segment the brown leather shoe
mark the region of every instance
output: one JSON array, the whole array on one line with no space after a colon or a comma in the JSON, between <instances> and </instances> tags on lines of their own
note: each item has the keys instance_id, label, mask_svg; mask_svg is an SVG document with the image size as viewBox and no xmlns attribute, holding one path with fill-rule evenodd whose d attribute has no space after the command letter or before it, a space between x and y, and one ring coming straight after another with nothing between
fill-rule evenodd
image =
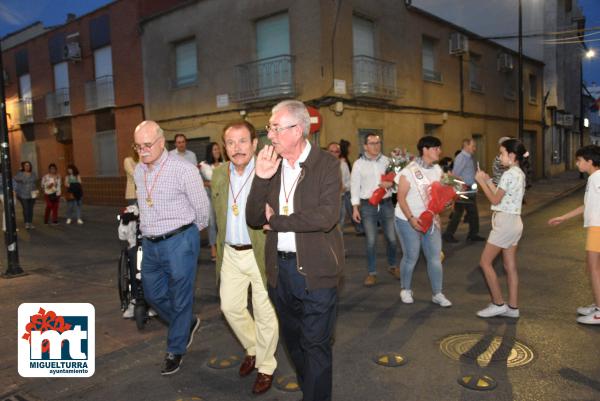
<instances>
[{"instance_id":1,"label":"brown leather shoe","mask_svg":"<svg viewBox=\"0 0 600 401\"><path fill-rule=\"evenodd\" d=\"M400 269L399 267L391 266L389 267L388 268L388 272L394 276L397 280L400 280Z\"/></svg>"},{"instance_id":2,"label":"brown leather shoe","mask_svg":"<svg viewBox=\"0 0 600 401\"><path fill-rule=\"evenodd\" d=\"M374 285L375 285L377 280L375 275L367 275L363 283L365 285L363 286L370 287Z\"/></svg>"},{"instance_id":3,"label":"brown leather shoe","mask_svg":"<svg viewBox=\"0 0 600 401\"><path fill-rule=\"evenodd\" d=\"M256 357L252 355L247 355L244 360L240 367L239 372L240 377L244 377L248 375L255 369L255 365Z\"/></svg>"},{"instance_id":4,"label":"brown leather shoe","mask_svg":"<svg viewBox=\"0 0 600 401\"><path fill-rule=\"evenodd\" d=\"M272 383L273 377L273 375L269 375L258 372L257 375L253 388L252 392L255 394L260 394L264 393L270 389Z\"/></svg>"}]
</instances>

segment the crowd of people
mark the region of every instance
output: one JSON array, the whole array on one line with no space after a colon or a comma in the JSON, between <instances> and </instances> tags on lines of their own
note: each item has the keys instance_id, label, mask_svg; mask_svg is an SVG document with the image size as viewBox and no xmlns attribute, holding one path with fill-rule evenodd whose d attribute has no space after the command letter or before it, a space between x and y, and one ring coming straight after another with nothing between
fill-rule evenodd
<instances>
[{"instance_id":1,"label":"crowd of people","mask_svg":"<svg viewBox=\"0 0 600 401\"><path fill-rule=\"evenodd\" d=\"M167 375L177 372L198 328L200 319L192 314L193 288L199 244L198 232L214 223L209 243L215 247L216 275L223 314L247 353L238 371L242 378L257 370L252 390L257 395L270 389L277 363L275 352L280 334L295 369L304 400L330 400L332 392L332 338L336 317L336 305L345 256L343 241L344 226L349 216L357 234L365 236L367 273L363 284L369 288L377 284L376 242L380 228L386 242L387 271L400 281L400 300L406 304L413 304L412 277L420 252L425 255L434 303L446 308L453 304L443 293L442 242L457 242L454 236L464 214L469 227L467 242L486 241L479 263L490 292L490 303L476 313L481 319L496 316L519 318L518 294L517 249L523 230L521 213L526 184L525 171L529 153L518 139L502 137L491 177L474 160L476 143L467 138L454 160L441 161L442 143L437 137L425 136L418 141L415 157L393 174L393 180L383 179L390 166L390 158L382 154L381 138L375 133L365 134L361 156L352 164L348 158L350 142L330 143L325 152L307 140L311 120L305 106L300 101L288 100L274 106L267 127L269 143L256 154L258 142L255 126L244 120L232 122L224 128L221 139L227 162L223 160L220 144L209 143L206 160L199 164L189 161L184 139L175 151L167 152L163 131L154 121L144 121L135 129L134 147L140 158L133 174L140 213L143 242L142 278L148 302L168 324L167 351L161 373ZM591 205L600 203L600 152L598 146L588 146L577 152L577 166L591 175L584 206L549 221L554 226L583 212L588 230L588 262L595 303L579 309L581 323L598 324L600 310L600 215ZM428 226L422 216L428 212L432 184L445 180L447 172L466 188L478 188L492 204L492 228L487 239L480 236L475 190L467 192L460 202L452 202L452 218L444 231L437 212ZM504 298L492 262L501 252L507 276L508 298ZM373 193L381 190L380 199L373 203Z\"/></svg>"}]
</instances>

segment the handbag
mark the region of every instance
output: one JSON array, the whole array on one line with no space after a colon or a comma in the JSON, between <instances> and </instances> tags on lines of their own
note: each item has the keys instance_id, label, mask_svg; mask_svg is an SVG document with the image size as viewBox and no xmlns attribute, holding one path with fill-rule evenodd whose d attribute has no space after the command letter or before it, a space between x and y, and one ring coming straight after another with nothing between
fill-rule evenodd
<instances>
[{"instance_id":1,"label":"handbag","mask_svg":"<svg viewBox=\"0 0 600 401\"><path fill-rule=\"evenodd\" d=\"M39 190L32 190L31 193L31 197L32 199L36 199L39 195Z\"/></svg>"}]
</instances>

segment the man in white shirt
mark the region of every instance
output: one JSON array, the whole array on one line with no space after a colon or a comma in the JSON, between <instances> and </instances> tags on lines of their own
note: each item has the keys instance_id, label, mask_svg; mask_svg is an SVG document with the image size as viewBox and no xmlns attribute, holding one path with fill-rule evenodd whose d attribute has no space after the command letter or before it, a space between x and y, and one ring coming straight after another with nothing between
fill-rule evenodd
<instances>
[{"instance_id":1,"label":"man in white shirt","mask_svg":"<svg viewBox=\"0 0 600 401\"><path fill-rule=\"evenodd\" d=\"M387 249L388 271L398 279L401 277L397 266L396 251L397 247L394 226L394 206L391 198L393 182L381 182L381 176L385 174L390 160L381 153L381 139L376 133L369 133L364 138L364 155L353 164L351 176L351 200L353 207L353 219L357 222L362 222L364 228L366 241L368 274L364 281L364 286L373 286L376 282L376 242L378 231L378 221L381 226L386 240ZM369 199L375 190L380 187L388 190L381 202L376 207L370 204Z\"/></svg>"},{"instance_id":2,"label":"man in white shirt","mask_svg":"<svg viewBox=\"0 0 600 401\"><path fill-rule=\"evenodd\" d=\"M198 166L197 158L194 152L186 149L187 142L187 138L184 134L178 133L180 134L176 134L174 139L176 148L170 151L170 154L175 155L191 163L195 166Z\"/></svg>"}]
</instances>

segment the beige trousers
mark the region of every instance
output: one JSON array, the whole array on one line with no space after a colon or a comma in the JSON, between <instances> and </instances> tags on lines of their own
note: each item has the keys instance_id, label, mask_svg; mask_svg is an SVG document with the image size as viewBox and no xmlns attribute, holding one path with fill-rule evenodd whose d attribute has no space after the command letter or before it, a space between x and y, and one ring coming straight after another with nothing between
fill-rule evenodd
<instances>
[{"instance_id":1,"label":"beige trousers","mask_svg":"<svg viewBox=\"0 0 600 401\"><path fill-rule=\"evenodd\" d=\"M278 322L274 308L270 300L252 250L238 251L225 244L222 265L220 275L220 288L221 308L229 324L244 348L247 354L256 356L256 367L260 373L272 375L278 365L274 356L276 350L279 333ZM252 307L254 320L247 307L248 288L251 284L252 288Z\"/></svg>"}]
</instances>

